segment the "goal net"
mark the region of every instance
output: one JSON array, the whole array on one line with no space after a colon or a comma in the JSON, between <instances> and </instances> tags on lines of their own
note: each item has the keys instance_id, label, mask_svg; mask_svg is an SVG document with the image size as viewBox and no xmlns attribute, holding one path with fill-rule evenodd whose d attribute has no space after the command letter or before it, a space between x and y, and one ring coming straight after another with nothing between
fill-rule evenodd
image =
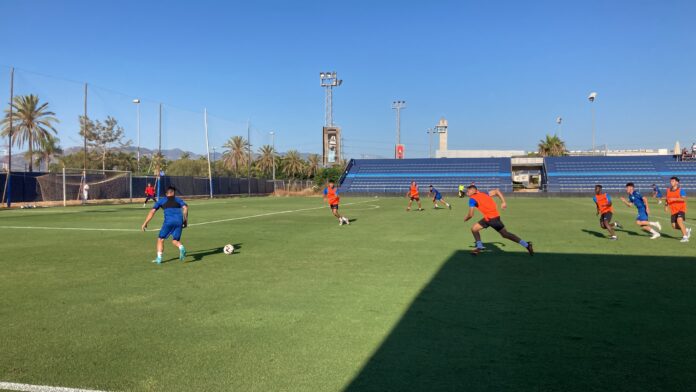
<instances>
[{"instance_id":1,"label":"goal net","mask_svg":"<svg viewBox=\"0 0 696 392\"><path fill-rule=\"evenodd\" d=\"M56 173L50 173L37 177L41 195L42 201L79 201L85 203L91 200L103 200L126 199L132 198L131 173L126 171L93 170L69 169L64 169L64 171Z\"/></svg>"}]
</instances>

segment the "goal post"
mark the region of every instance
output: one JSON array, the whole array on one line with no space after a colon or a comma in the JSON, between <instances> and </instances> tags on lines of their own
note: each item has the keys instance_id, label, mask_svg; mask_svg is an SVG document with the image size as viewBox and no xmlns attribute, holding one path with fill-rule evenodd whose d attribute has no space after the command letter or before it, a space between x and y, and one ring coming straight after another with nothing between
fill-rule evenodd
<instances>
[{"instance_id":1,"label":"goal post","mask_svg":"<svg viewBox=\"0 0 696 392\"><path fill-rule=\"evenodd\" d=\"M48 202L61 202L65 205L77 202L84 204L94 201L121 200L132 201L132 176L129 171L107 170L88 170L64 168L60 173L47 173L36 178L39 185L41 200Z\"/></svg>"}]
</instances>

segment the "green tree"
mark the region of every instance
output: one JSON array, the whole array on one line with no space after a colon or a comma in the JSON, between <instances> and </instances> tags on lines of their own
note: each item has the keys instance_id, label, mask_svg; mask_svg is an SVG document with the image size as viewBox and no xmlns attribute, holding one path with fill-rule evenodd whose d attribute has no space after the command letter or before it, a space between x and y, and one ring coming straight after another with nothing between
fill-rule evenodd
<instances>
[{"instance_id":1,"label":"green tree","mask_svg":"<svg viewBox=\"0 0 696 392\"><path fill-rule=\"evenodd\" d=\"M565 142L561 140L558 136L554 134L553 136L547 134L545 139L540 140L538 146L538 150L539 154L543 157L550 156L550 157L561 156L565 155L567 150L566 149Z\"/></svg>"},{"instance_id":2,"label":"green tree","mask_svg":"<svg viewBox=\"0 0 696 392\"><path fill-rule=\"evenodd\" d=\"M39 161L43 162L47 172L49 169L52 159L57 156L61 155L63 151L59 144L60 140L58 137L53 136L49 135L47 139L43 140L40 147L39 156Z\"/></svg>"},{"instance_id":3,"label":"green tree","mask_svg":"<svg viewBox=\"0 0 696 392\"><path fill-rule=\"evenodd\" d=\"M250 146L249 142L244 138L240 136L234 136L227 141L223 146L226 150L223 154L223 160L224 166L228 169L237 177L238 177L241 170L246 167L249 159Z\"/></svg>"},{"instance_id":4,"label":"green tree","mask_svg":"<svg viewBox=\"0 0 696 392\"><path fill-rule=\"evenodd\" d=\"M40 151L42 144L50 137L57 134L54 124L59 122L54 113L48 109L48 102L41 103L38 96L31 94L30 95L18 96L13 99L12 106L13 115L12 116L12 138L11 143L21 149L26 142L28 146L28 156L33 158L35 149ZM6 109L4 118L2 121L2 136L9 137L10 125L10 109ZM33 172L33 159L29 159L28 166L29 171Z\"/></svg>"},{"instance_id":5,"label":"green tree","mask_svg":"<svg viewBox=\"0 0 696 392\"><path fill-rule=\"evenodd\" d=\"M321 157L317 154L311 154L308 156L307 163L307 168L306 166L308 178L314 178L321 167Z\"/></svg>"},{"instance_id":6,"label":"green tree","mask_svg":"<svg viewBox=\"0 0 696 392\"><path fill-rule=\"evenodd\" d=\"M316 185L320 188L324 186L331 180L337 182L340 178L344 170L339 166L331 166L333 167L321 168L319 169L314 177L314 181Z\"/></svg>"},{"instance_id":7,"label":"green tree","mask_svg":"<svg viewBox=\"0 0 696 392\"><path fill-rule=\"evenodd\" d=\"M277 156L275 149L270 145L264 145L259 148L259 157L256 161L256 165L259 172L262 176L268 177L272 172Z\"/></svg>"},{"instance_id":8,"label":"green tree","mask_svg":"<svg viewBox=\"0 0 696 392\"><path fill-rule=\"evenodd\" d=\"M283 171L289 178L294 179L301 177L305 170L305 163L297 150L289 150L283 159Z\"/></svg>"},{"instance_id":9,"label":"green tree","mask_svg":"<svg viewBox=\"0 0 696 392\"><path fill-rule=\"evenodd\" d=\"M99 119L94 122L88 119L86 122L80 116L81 128L80 135L84 137L86 128L86 138L88 142L93 148L97 150L101 157L102 165L102 170L106 170L106 161L107 153L116 146L120 148L126 147L131 144L131 140L126 140L123 128L119 125L117 120L111 116L107 116L103 123ZM83 125L86 123L86 127Z\"/></svg>"}]
</instances>

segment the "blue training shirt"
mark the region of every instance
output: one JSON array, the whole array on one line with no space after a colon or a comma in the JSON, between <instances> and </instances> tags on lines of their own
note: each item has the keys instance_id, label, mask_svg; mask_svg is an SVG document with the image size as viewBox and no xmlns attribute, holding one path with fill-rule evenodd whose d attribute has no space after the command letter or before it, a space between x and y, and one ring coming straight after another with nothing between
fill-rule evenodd
<instances>
[{"instance_id":1,"label":"blue training shirt","mask_svg":"<svg viewBox=\"0 0 696 392\"><path fill-rule=\"evenodd\" d=\"M164 223L183 223L183 216L182 207L187 205L183 200L177 197L165 197L159 199L152 208L156 210L162 208L164 211Z\"/></svg>"},{"instance_id":2,"label":"blue training shirt","mask_svg":"<svg viewBox=\"0 0 696 392\"><path fill-rule=\"evenodd\" d=\"M643 196L637 191L635 189L633 193L629 195L629 200L638 210L643 211L647 208L643 200Z\"/></svg>"},{"instance_id":3,"label":"blue training shirt","mask_svg":"<svg viewBox=\"0 0 696 392\"><path fill-rule=\"evenodd\" d=\"M661 197L662 195L662 193L659 187L655 186L654 188L653 186L653 191L655 192L657 197Z\"/></svg>"}]
</instances>

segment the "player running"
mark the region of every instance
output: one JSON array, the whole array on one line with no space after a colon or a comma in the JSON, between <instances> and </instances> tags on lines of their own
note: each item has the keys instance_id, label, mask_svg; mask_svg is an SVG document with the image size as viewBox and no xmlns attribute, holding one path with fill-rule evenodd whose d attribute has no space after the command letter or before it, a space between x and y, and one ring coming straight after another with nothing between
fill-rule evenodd
<instances>
[{"instance_id":1,"label":"player running","mask_svg":"<svg viewBox=\"0 0 696 392\"><path fill-rule=\"evenodd\" d=\"M503 237L517 243L526 248L530 255L534 255L532 243L524 241L517 236L507 231L502 221L493 197L498 197L501 201L501 208L506 210L506 202L502 193L498 188L487 193L479 192L475 185L470 185L467 189L467 194L469 197L469 211L464 221L469 221L474 215L474 209L476 208L483 214L483 218L471 228L472 233L475 239L475 247L471 254L477 255L485 249L481 239L480 231L489 227L493 228Z\"/></svg>"},{"instance_id":2,"label":"player running","mask_svg":"<svg viewBox=\"0 0 696 392\"><path fill-rule=\"evenodd\" d=\"M423 211L422 206L420 200L418 186L416 182L412 180L409 191L406 197L409 198L409 202L406 211L410 211L411 210L411 206L413 201L416 201L418 205L418 211Z\"/></svg>"},{"instance_id":3,"label":"player running","mask_svg":"<svg viewBox=\"0 0 696 392\"><path fill-rule=\"evenodd\" d=\"M653 198L657 199L658 201L658 205L662 204L662 200L663 196L662 192L659 187L655 184L652 184L653 194Z\"/></svg>"},{"instance_id":4,"label":"player running","mask_svg":"<svg viewBox=\"0 0 696 392\"><path fill-rule=\"evenodd\" d=\"M636 219L636 224L640 226L645 231L651 234L650 239L657 239L662 235L658 232L662 229L660 223L656 221L654 222L649 221L650 208L649 207L647 198L645 197L635 189L634 183L630 182L626 184L626 192L628 195L628 200L624 197L620 198L623 203L629 207L635 206L638 211L638 215ZM654 228L653 227L657 228L657 232Z\"/></svg>"},{"instance_id":5,"label":"player running","mask_svg":"<svg viewBox=\"0 0 696 392\"><path fill-rule=\"evenodd\" d=\"M451 211L451 205L445 201L440 192L435 188L431 185L429 185L429 195L433 197L433 201L434 207L435 209L439 208L438 203L440 202L444 203Z\"/></svg>"},{"instance_id":6,"label":"player running","mask_svg":"<svg viewBox=\"0 0 696 392\"><path fill-rule=\"evenodd\" d=\"M684 243L689 242L691 232L691 228L686 228L685 222L687 209L686 200L686 192L680 188L680 181L678 177L671 177L670 182L671 187L666 191L666 203L670 210L671 214L671 222L673 229L680 230L683 236L680 242Z\"/></svg>"},{"instance_id":7,"label":"player running","mask_svg":"<svg viewBox=\"0 0 696 392\"><path fill-rule=\"evenodd\" d=\"M173 186L169 186L166 191L166 198L160 198L154 205L147 216L141 228L145 232L148 224L154 216L157 210L161 208L164 210L164 220L158 236L157 245L157 257L153 262L159 264L162 262L163 248L164 240L172 235L172 244L179 249L179 260L183 261L186 255L186 251L184 246L180 241L183 228L187 227L188 207L186 203L181 199L175 196L176 190Z\"/></svg>"},{"instance_id":8,"label":"player running","mask_svg":"<svg viewBox=\"0 0 696 392\"><path fill-rule=\"evenodd\" d=\"M611 222L613 215L613 206L610 195L602 192L602 185L595 185L595 196L593 197L597 210L597 215L600 215L600 226L608 231L610 236L609 240L616 240L618 239L613 228L621 228L620 224L617 222L613 223Z\"/></svg>"},{"instance_id":9,"label":"player running","mask_svg":"<svg viewBox=\"0 0 696 392\"><path fill-rule=\"evenodd\" d=\"M334 181L329 181L328 186L324 189L323 193L323 197L325 201L327 201L331 209L332 213L339 221L339 226L345 224L349 225L350 224L349 220L345 217L341 216L338 212L340 198L339 195L339 190L335 186Z\"/></svg>"},{"instance_id":10,"label":"player running","mask_svg":"<svg viewBox=\"0 0 696 392\"><path fill-rule=\"evenodd\" d=\"M465 186L462 184L461 183L458 187L458 196L459 198L463 198L466 194Z\"/></svg>"},{"instance_id":11,"label":"player running","mask_svg":"<svg viewBox=\"0 0 696 392\"><path fill-rule=\"evenodd\" d=\"M145 207L148 201L151 200L155 203L157 201L155 197L155 188L149 183L148 183L145 189L145 200L143 206L144 207Z\"/></svg>"}]
</instances>

